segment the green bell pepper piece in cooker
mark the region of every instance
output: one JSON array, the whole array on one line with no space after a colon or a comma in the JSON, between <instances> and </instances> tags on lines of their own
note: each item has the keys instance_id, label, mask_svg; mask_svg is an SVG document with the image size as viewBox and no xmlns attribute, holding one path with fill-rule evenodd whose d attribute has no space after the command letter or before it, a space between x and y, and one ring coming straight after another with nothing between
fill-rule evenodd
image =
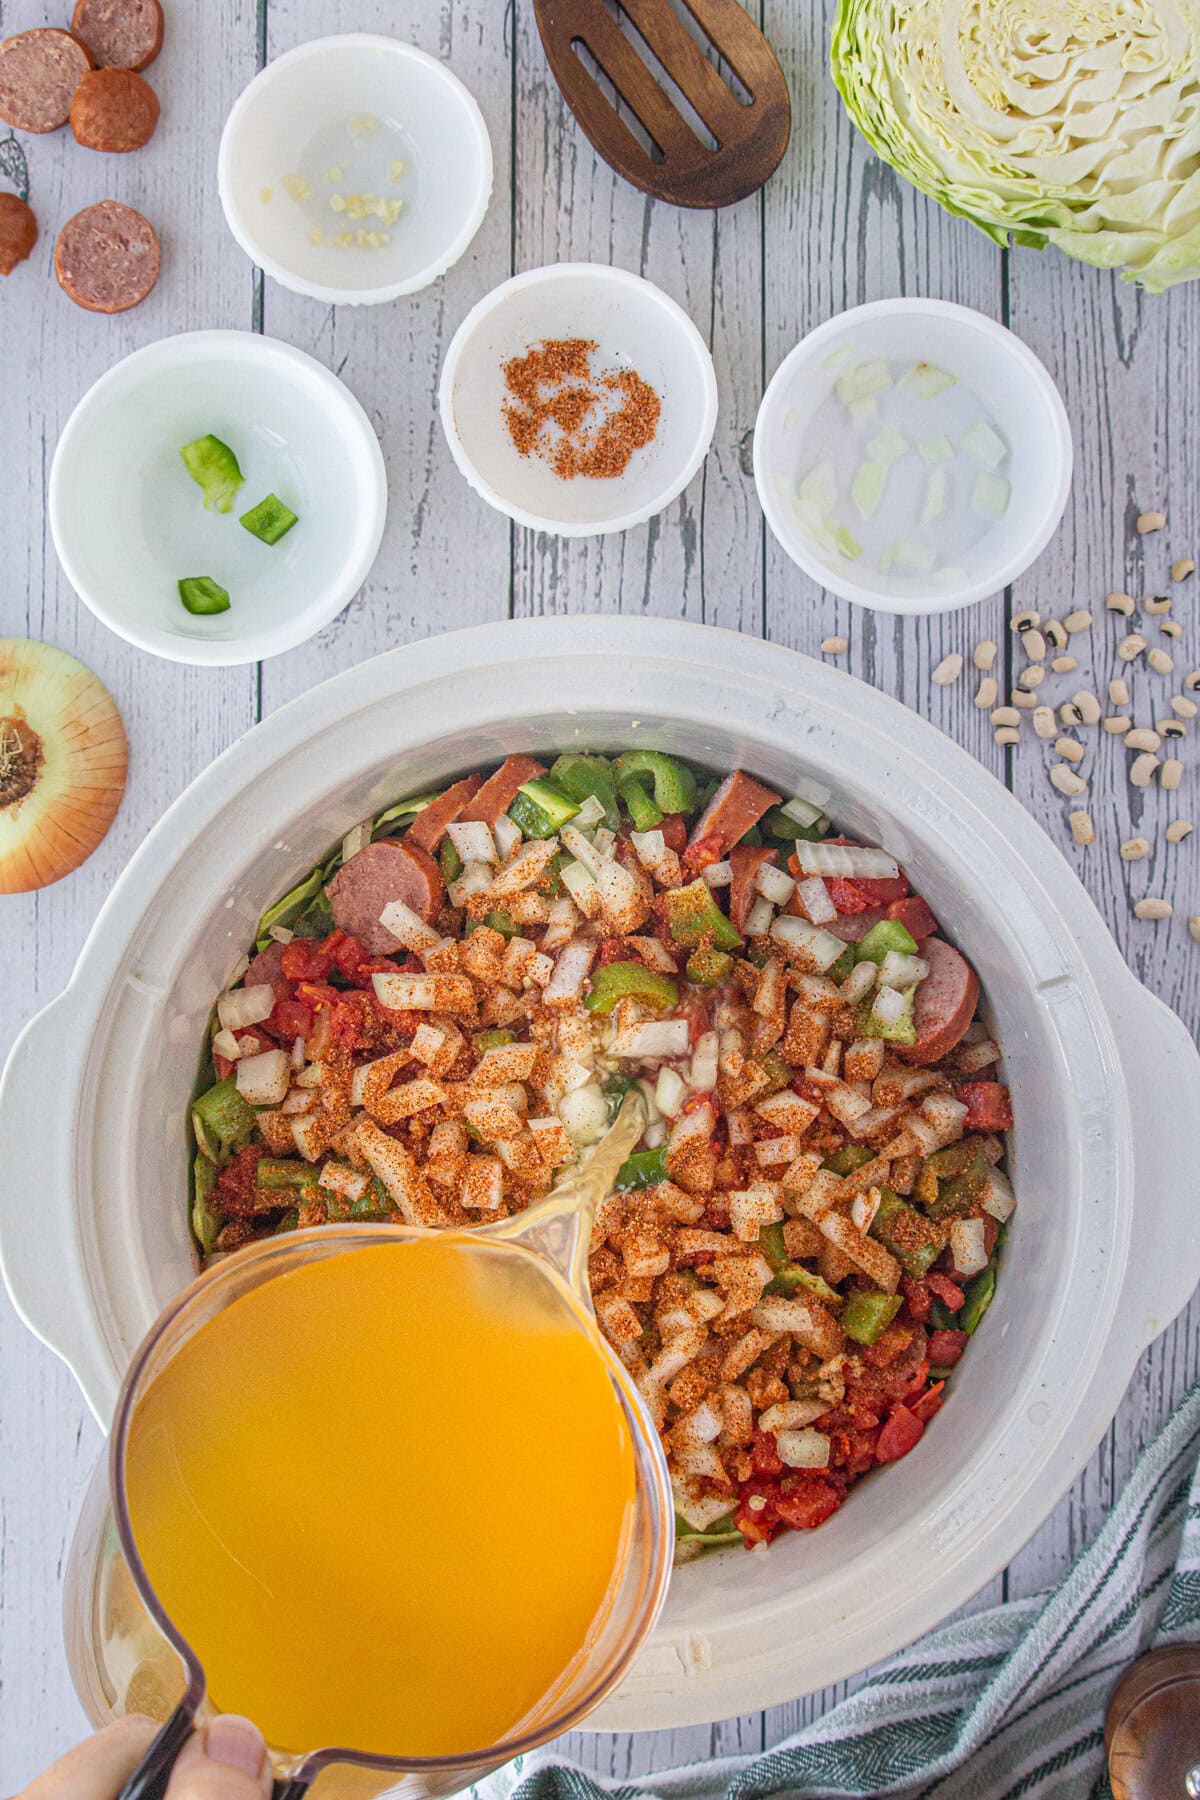
<instances>
[{"instance_id":1,"label":"green bell pepper piece in cooker","mask_svg":"<svg viewBox=\"0 0 1200 1800\"><path fill-rule=\"evenodd\" d=\"M211 578L206 576L180 579L177 585L180 600L185 609L194 616L216 615L231 609L231 602L228 590Z\"/></svg>"},{"instance_id":2,"label":"green bell pepper piece in cooker","mask_svg":"<svg viewBox=\"0 0 1200 1800\"><path fill-rule=\"evenodd\" d=\"M726 979L732 968L732 959L728 953L707 944L693 951L687 962L685 970L688 981L695 985L716 986Z\"/></svg>"},{"instance_id":3,"label":"green bell pepper piece in cooker","mask_svg":"<svg viewBox=\"0 0 1200 1800\"><path fill-rule=\"evenodd\" d=\"M482 1055L491 1049L507 1046L515 1041L514 1033L510 1030L498 1028L491 1028L474 1034L472 1040L473 1047Z\"/></svg>"},{"instance_id":4,"label":"green bell pepper piece in cooker","mask_svg":"<svg viewBox=\"0 0 1200 1800\"><path fill-rule=\"evenodd\" d=\"M372 828L372 839L391 834L390 827L408 818L414 817L440 797L442 789L403 801L385 810L374 821ZM334 864L340 863L340 850ZM328 866L326 872L327 878L332 871Z\"/></svg>"},{"instance_id":5,"label":"green bell pepper piece in cooker","mask_svg":"<svg viewBox=\"0 0 1200 1800\"><path fill-rule=\"evenodd\" d=\"M939 1181L937 1197L927 1203L927 1211L932 1219L943 1220L967 1214L976 1206L986 1190L989 1176L989 1166L981 1151L976 1150L969 1166L963 1171Z\"/></svg>"},{"instance_id":6,"label":"green bell pepper piece in cooker","mask_svg":"<svg viewBox=\"0 0 1200 1800\"><path fill-rule=\"evenodd\" d=\"M438 861L443 878L447 885L453 884L461 875L465 865L453 842L447 837L443 841L438 853Z\"/></svg>"},{"instance_id":7,"label":"green bell pepper piece in cooker","mask_svg":"<svg viewBox=\"0 0 1200 1800\"><path fill-rule=\"evenodd\" d=\"M757 1246L774 1272L777 1273L787 1266L789 1260L784 1240L783 1226L780 1222L761 1226L757 1242Z\"/></svg>"},{"instance_id":8,"label":"green bell pepper piece in cooker","mask_svg":"<svg viewBox=\"0 0 1200 1800\"><path fill-rule=\"evenodd\" d=\"M317 1172L314 1166L306 1162L262 1157L258 1162L255 1173L256 1187L266 1190L315 1187L317 1183Z\"/></svg>"},{"instance_id":9,"label":"green bell pepper piece in cooker","mask_svg":"<svg viewBox=\"0 0 1200 1800\"><path fill-rule=\"evenodd\" d=\"M513 938L519 935L519 929L505 910L493 909L487 913L483 922L488 927L507 939Z\"/></svg>"},{"instance_id":10,"label":"green bell pepper piece in cooker","mask_svg":"<svg viewBox=\"0 0 1200 1800\"><path fill-rule=\"evenodd\" d=\"M595 754L573 752L560 755L549 770L549 779L556 787L581 805L590 797L597 799L605 808L604 826L615 832L621 827L617 791L609 759Z\"/></svg>"},{"instance_id":11,"label":"green bell pepper piece in cooker","mask_svg":"<svg viewBox=\"0 0 1200 1800\"><path fill-rule=\"evenodd\" d=\"M864 1146L846 1144L824 1160L823 1168L841 1176L847 1176L873 1159L873 1153Z\"/></svg>"},{"instance_id":12,"label":"green bell pepper piece in cooker","mask_svg":"<svg viewBox=\"0 0 1200 1800\"><path fill-rule=\"evenodd\" d=\"M869 998L861 1004L858 1014L858 1029L860 1037L907 1045L916 1044L916 1030L914 1018L914 1005L915 987L904 992L904 1007L898 1018L892 1021L880 1020L875 1012L873 1000Z\"/></svg>"},{"instance_id":13,"label":"green bell pepper piece in cooker","mask_svg":"<svg viewBox=\"0 0 1200 1800\"><path fill-rule=\"evenodd\" d=\"M613 1075L603 1083L602 1090L608 1103L609 1123L614 1122L628 1093L639 1086L637 1078L631 1075Z\"/></svg>"},{"instance_id":14,"label":"green bell pepper piece in cooker","mask_svg":"<svg viewBox=\"0 0 1200 1800\"><path fill-rule=\"evenodd\" d=\"M233 1077L229 1077L213 1086L193 1102L192 1119L199 1148L212 1161L220 1161L231 1149L241 1147L249 1141L255 1126L255 1112L238 1091Z\"/></svg>"},{"instance_id":15,"label":"green bell pepper piece in cooker","mask_svg":"<svg viewBox=\"0 0 1200 1800\"><path fill-rule=\"evenodd\" d=\"M348 1217L353 1220L378 1221L387 1219L395 1216L397 1209L379 1180L373 1176L369 1187L364 1194L350 1204Z\"/></svg>"},{"instance_id":16,"label":"green bell pepper piece in cooker","mask_svg":"<svg viewBox=\"0 0 1200 1800\"><path fill-rule=\"evenodd\" d=\"M744 1535L733 1525L731 1513L715 1521L700 1532L687 1524L682 1515L676 1514L676 1540L679 1545L692 1544L705 1549L717 1549L745 1543Z\"/></svg>"},{"instance_id":17,"label":"green bell pepper piece in cooker","mask_svg":"<svg viewBox=\"0 0 1200 1800\"><path fill-rule=\"evenodd\" d=\"M828 830L830 821L824 814L811 824L806 826L784 813L780 807L774 807L766 814L761 822L762 830L769 836L785 842L793 842L798 839L813 842L820 841ZM751 841L748 836L740 842Z\"/></svg>"},{"instance_id":18,"label":"green bell pepper piece in cooker","mask_svg":"<svg viewBox=\"0 0 1200 1800\"><path fill-rule=\"evenodd\" d=\"M854 944L848 944L846 948L838 957L826 972L828 978L839 984L847 980L855 964L855 948Z\"/></svg>"},{"instance_id":19,"label":"green bell pepper piece in cooker","mask_svg":"<svg viewBox=\"0 0 1200 1800\"><path fill-rule=\"evenodd\" d=\"M619 1169L614 1184L614 1191L619 1192L635 1191L667 1180L666 1145L656 1149L634 1152Z\"/></svg>"},{"instance_id":20,"label":"green bell pepper piece in cooker","mask_svg":"<svg viewBox=\"0 0 1200 1800\"><path fill-rule=\"evenodd\" d=\"M298 522L298 515L289 509L274 493L270 493L252 509L240 517L240 524L251 534L268 546L275 546Z\"/></svg>"},{"instance_id":21,"label":"green bell pepper piece in cooker","mask_svg":"<svg viewBox=\"0 0 1200 1800\"><path fill-rule=\"evenodd\" d=\"M966 1291L965 1302L959 1314L959 1328L969 1335L973 1335L992 1301L996 1287L996 1268L994 1260L971 1282Z\"/></svg>"},{"instance_id":22,"label":"green bell pepper piece in cooker","mask_svg":"<svg viewBox=\"0 0 1200 1800\"><path fill-rule=\"evenodd\" d=\"M270 934L272 926L292 928L321 892L324 882L323 868L318 867L304 880L266 910L259 921L256 934L256 946L261 952L272 940Z\"/></svg>"},{"instance_id":23,"label":"green bell pepper piece in cooker","mask_svg":"<svg viewBox=\"0 0 1200 1800\"><path fill-rule=\"evenodd\" d=\"M707 943L716 949L728 951L741 948L743 940L731 922L717 905L707 885L701 878L684 887L666 890L662 897L671 938L678 944L692 947Z\"/></svg>"},{"instance_id":24,"label":"green bell pepper piece in cooker","mask_svg":"<svg viewBox=\"0 0 1200 1800\"><path fill-rule=\"evenodd\" d=\"M193 1163L193 1193L192 1226L194 1234L202 1252L206 1255L212 1250L222 1222L211 1201L217 1174L215 1166L202 1152L198 1152Z\"/></svg>"},{"instance_id":25,"label":"green bell pepper piece in cooker","mask_svg":"<svg viewBox=\"0 0 1200 1800\"><path fill-rule=\"evenodd\" d=\"M894 1318L902 1304L902 1296L871 1290L855 1290L848 1298L840 1321L846 1334L856 1341L868 1346L874 1344Z\"/></svg>"},{"instance_id":26,"label":"green bell pepper piece in cooker","mask_svg":"<svg viewBox=\"0 0 1200 1800\"><path fill-rule=\"evenodd\" d=\"M526 838L544 839L553 836L580 811L579 805L546 779L536 779L522 785L507 815L520 829Z\"/></svg>"},{"instance_id":27,"label":"green bell pepper piece in cooker","mask_svg":"<svg viewBox=\"0 0 1200 1800\"><path fill-rule=\"evenodd\" d=\"M204 496L204 508L226 514L232 511L235 498L244 481L236 455L230 447L211 433L183 446L180 454L189 475L202 489Z\"/></svg>"},{"instance_id":28,"label":"green bell pepper piece in cooker","mask_svg":"<svg viewBox=\"0 0 1200 1800\"><path fill-rule=\"evenodd\" d=\"M619 791L621 800L625 805L635 830L639 832L647 832L662 824L664 814L651 798L649 794L637 781L631 779L621 784Z\"/></svg>"},{"instance_id":29,"label":"green bell pepper piece in cooker","mask_svg":"<svg viewBox=\"0 0 1200 1800\"><path fill-rule=\"evenodd\" d=\"M793 1293L799 1287L827 1305L837 1307L842 1304L843 1297L817 1274L807 1269L801 1264L790 1263L778 1271L766 1291L781 1294Z\"/></svg>"},{"instance_id":30,"label":"green bell pepper piece in cooker","mask_svg":"<svg viewBox=\"0 0 1200 1800\"><path fill-rule=\"evenodd\" d=\"M619 786L632 779L651 778L654 802L664 815L691 812L697 804L697 782L690 769L675 759L662 753L648 750L637 750L623 753L616 761L614 772Z\"/></svg>"},{"instance_id":31,"label":"green bell pepper piece in cooker","mask_svg":"<svg viewBox=\"0 0 1200 1800\"><path fill-rule=\"evenodd\" d=\"M903 1200L889 1188L884 1187L880 1204L869 1231L899 1263L907 1275L918 1280L927 1273L945 1247L945 1236L923 1214Z\"/></svg>"},{"instance_id":32,"label":"green bell pepper piece in cooker","mask_svg":"<svg viewBox=\"0 0 1200 1800\"><path fill-rule=\"evenodd\" d=\"M888 953L893 951L914 956L919 955L919 944L899 921L885 919L880 921L867 932L855 947L855 962L872 961L881 965Z\"/></svg>"},{"instance_id":33,"label":"green bell pepper piece in cooker","mask_svg":"<svg viewBox=\"0 0 1200 1800\"><path fill-rule=\"evenodd\" d=\"M632 997L654 1008L666 1011L678 1004L678 985L672 978L649 968L639 961L622 961L605 965L592 976L584 1004L588 1010L603 1015L610 1014L620 999Z\"/></svg>"}]
</instances>

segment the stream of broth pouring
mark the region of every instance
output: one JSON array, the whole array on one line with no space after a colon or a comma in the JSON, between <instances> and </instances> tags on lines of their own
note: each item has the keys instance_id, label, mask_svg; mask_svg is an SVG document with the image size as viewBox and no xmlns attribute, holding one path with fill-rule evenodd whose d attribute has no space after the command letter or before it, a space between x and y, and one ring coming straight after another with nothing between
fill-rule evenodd
<instances>
[{"instance_id":1,"label":"stream of broth pouring","mask_svg":"<svg viewBox=\"0 0 1200 1800\"><path fill-rule=\"evenodd\" d=\"M525 1722L587 1648L628 1555L635 1485L634 1447L616 1393L589 1331L533 1256L451 1235L370 1246L306 1263L244 1295L199 1329L149 1385L130 1426L124 1478L135 1541L156 1595L205 1668L213 1704L254 1718L274 1746L294 1751L334 1745L399 1757L453 1755L492 1746Z\"/></svg>"}]
</instances>

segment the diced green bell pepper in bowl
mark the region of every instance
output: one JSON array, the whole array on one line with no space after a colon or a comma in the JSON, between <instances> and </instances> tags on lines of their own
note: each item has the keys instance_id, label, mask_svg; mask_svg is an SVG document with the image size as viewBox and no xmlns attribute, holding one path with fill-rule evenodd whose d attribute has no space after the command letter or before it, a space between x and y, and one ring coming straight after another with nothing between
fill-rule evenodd
<instances>
[{"instance_id":1,"label":"diced green bell pepper in bowl","mask_svg":"<svg viewBox=\"0 0 1200 1800\"><path fill-rule=\"evenodd\" d=\"M185 609L194 616L216 615L231 609L231 600L228 591L211 577L181 578L178 583L179 598Z\"/></svg>"},{"instance_id":2,"label":"diced green bell pepper in bowl","mask_svg":"<svg viewBox=\"0 0 1200 1800\"><path fill-rule=\"evenodd\" d=\"M604 824L609 830L618 831L621 822L617 791L609 759L596 754L573 752L560 755L549 770L549 781L581 806L590 797L597 799L605 808Z\"/></svg>"},{"instance_id":3,"label":"diced green bell pepper in bowl","mask_svg":"<svg viewBox=\"0 0 1200 1800\"><path fill-rule=\"evenodd\" d=\"M452 841L447 836L440 847L438 854L439 866L445 882L450 885L457 881L464 869L463 860Z\"/></svg>"},{"instance_id":4,"label":"diced green bell pepper in bowl","mask_svg":"<svg viewBox=\"0 0 1200 1800\"><path fill-rule=\"evenodd\" d=\"M996 1268L993 1260L966 1288L966 1298L958 1316L960 1329L969 1335L973 1335L992 1301L996 1290Z\"/></svg>"},{"instance_id":5,"label":"diced green bell pepper in bowl","mask_svg":"<svg viewBox=\"0 0 1200 1800\"><path fill-rule=\"evenodd\" d=\"M662 823L665 815L651 798L648 792L636 781L631 779L621 784L619 791L620 797L625 806L635 830L639 832L647 832L656 828Z\"/></svg>"},{"instance_id":6,"label":"diced green bell pepper in bowl","mask_svg":"<svg viewBox=\"0 0 1200 1800\"><path fill-rule=\"evenodd\" d=\"M727 953L710 945L701 947L692 952L686 964L685 971L688 980L695 985L706 986L716 986L726 979L732 968L732 957Z\"/></svg>"},{"instance_id":7,"label":"diced green bell pepper in bowl","mask_svg":"<svg viewBox=\"0 0 1200 1800\"><path fill-rule=\"evenodd\" d=\"M619 1192L635 1191L667 1180L666 1147L662 1146L656 1149L634 1152L619 1169L614 1184L614 1191Z\"/></svg>"},{"instance_id":8,"label":"diced green bell pepper in bowl","mask_svg":"<svg viewBox=\"0 0 1200 1800\"><path fill-rule=\"evenodd\" d=\"M211 1161L218 1162L232 1149L248 1144L254 1130L256 1117L254 1110L238 1091L234 1077L229 1077L213 1086L193 1102L192 1119L198 1147Z\"/></svg>"},{"instance_id":9,"label":"diced green bell pepper in bowl","mask_svg":"<svg viewBox=\"0 0 1200 1800\"><path fill-rule=\"evenodd\" d=\"M212 1196L217 1176L216 1167L201 1150L195 1157L193 1168L193 1194L192 1225L194 1234L202 1252L206 1255L212 1250L220 1227L220 1217L212 1205Z\"/></svg>"},{"instance_id":10,"label":"diced green bell pepper in bowl","mask_svg":"<svg viewBox=\"0 0 1200 1800\"><path fill-rule=\"evenodd\" d=\"M864 1001L858 1010L858 1029L860 1037L911 1046L916 1043L916 1030L914 1016L914 998L916 990L912 987L904 992L904 1006L898 1017L892 1020L879 1019L873 998Z\"/></svg>"},{"instance_id":11,"label":"diced green bell pepper in bowl","mask_svg":"<svg viewBox=\"0 0 1200 1800\"><path fill-rule=\"evenodd\" d=\"M678 1004L678 985L672 978L635 961L610 963L593 974L584 1004L588 1010L605 1016L611 1013L618 1002L626 998L634 998L658 1010L668 1010Z\"/></svg>"},{"instance_id":12,"label":"diced green bell pepper in bowl","mask_svg":"<svg viewBox=\"0 0 1200 1800\"><path fill-rule=\"evenodd\" d=\"M675 943L685 946L698 946L706 943L719 950L730 951L742 947L742 937L717 905L707 884L700 878L685 887L667 890L662 896L669 931Z\"/></svg>"},{"instance_id":13,"label":"diced green bell pepper in bowl","mask_svg":"<svg viewBox=\"0 0 1200 1800\"><path fill-rule=\"evenodd\" d=\"M298 522L298 515L286 506L275 494L271 493L241 517L240 524L252 535L268 546L275 546Z\"/></svg>"},{"instance_id":14,"label":"diced green bell pepper in bowl","mask_svg":"<svg viewBox=\"0 0 1200 1800\"><path fill-rule=\"evenodd\" d=\"M619 787L632 779L642 782L647 776L652 783L654 803L664 815L691 812L697 804L697 783L692 771L675 759L663 753L647 750L636 750L622 754L616 761L614 771Z\"/></svg>"},{"instance_id":15,"label":"diced green bell pepper in bowl","mask_svg":"<svg viewBox=\"0 0 1200 1800\"><path fill-rule=\"evenodd\" d=\"M688 1525L681 1515L676 1515L676 1541L679 1546L691 1545L703 1550L731 1547L745 1543L744 1536L733 1523L733 1515L730 1513L706 1527L702 1532Z\"/></svg>"},{"instance_id":16,"label":"diced green bell pepper in bowl","mask_svg":"<svg viewBox=\"0 0 1200 1800\"><path fill-rule=\"evenodd\" d=\"M546 779L536 779L522 785L508 812L508 816L527 838L543 839L553 836L579 812L580 805Z\"/></svg>"},{"instance_id":17,"label":"diced green bell pepper in bowl","mask_svg":"<svg viewBox=\"0 0 1200 1800\"><path fill-rule=\"evenodd\" d=\"M884 919L880 921L867 932L855 947L855 962L871 961L881 965L888 954L893 951L908 955L919 955L919 945L906 928L898 921Z\"/></svg>"},{"instance_id":18,"label":"diced green bell pepper in bowl","mask_svg":"<svg viewBox=\"0 0 1200 1800\"><path fill-rule=\"evenodd\" d=\"M228 445L212 434L208 434L182 447L180 454L189 475L202 488L205 509L227 514L232 511L235 498L244 481L236 455Z\"/></svg>"},{"instance_id":19,"label":"diced green bell pepper in bowl","mask_svg":"<svg viewBox=\"0 0 1200 1800\"><path fill-rule=\"evenodd\" d=\"M902 1304L902 1296L871 1290L854 1290L847 1299L841 1318L842 1327L848 1336L865 1345L873 1345L896 1316Z\"/></svg>"},{"instance_id":20,"label":"diced green bell pepper in bowl","mask_svg":"<svg viewBox=\"0 0 1200 1800\"><path fill-rule=\"evenodd\" d=\"M832 1154L823 1162L823 1167L836 1175L845 1176L853 1173L872 1159L874 1153L864 1146L846 1144Z\"/></svg>"},{"instance_id":21,"label":"diced green bell pepper in bowl","mask_svg":"<svg viewBox=\"0 0 1200 1800\"><path fill-rule=\"evenodd\" d=\"M293 1160L261 1157L255 1171L255 1187L268 1190L313 1188L317 1185L317 1170L310 1163Z\"/></svg>"},{"instance_id":22,"label":"diced green bell pepper in bowl","mask_svg":"<svg viewBox=\"0 0 1200 1800\"><path fill-rule=\"evenodd\" d=\"M789 1263L777 1271L766 1291L770 1293L783 1294L794 1293L798 1287L828 1305L836 1307L841 1305L842 1297L819 1275L800 1264Z\"/></svg>"},{"instance_id":23,"label":"diced green bell pepper in bowl","mask_svg":"<svg viewBox=\"0 0 1200 1800\"><path fill-rule=\"evenodd\" d=\"M262 951L271 940L271 928L275 926L291 928L320 894L324 884L323 868L318 867L304 880L266 910L260 919L256 935L256 947Z\"/></svg>"},{"instance_id":24,"label":"diced green bell pepper in bowl","mask_svg":"<svg viewBox=\"0 0 1200 1800\"><path fill-rule=\"evenodd\" d=\"M885 1188L869 1233L899 1262L907 1276L918 1279L925 1275L937 1260L945 1246L944 1233L933 1225L923 1214L903 1200L889 1188Z\"/></svg>"}]
</instances>

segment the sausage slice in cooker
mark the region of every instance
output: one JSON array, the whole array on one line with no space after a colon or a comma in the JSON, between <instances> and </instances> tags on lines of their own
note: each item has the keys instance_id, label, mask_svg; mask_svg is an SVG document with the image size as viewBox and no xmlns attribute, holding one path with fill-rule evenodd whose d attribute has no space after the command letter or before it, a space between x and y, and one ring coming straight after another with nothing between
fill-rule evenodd
<instances>
[{"instance_id":1,"label":"sausage slice in cooker","mask_svg":"<svg viewBox=\"0 0 1200 1800\"><path fill-rule=\"evenodd\" d=\"M857 943L877 924L887 916L887 909L881 906L866 909L862 913L841 915L836 919L828 922L821 928L849 943ZM793 910L791 902L787 910Z\"/></svg>"},{"instance_id":2,"label":"sausage slice in cooker","mask_svg":"<svg viewBox=\"0 0 1200 1800\"><path fill-rule=\"evenodd\" d=\"M509 757L501 767L482 786L460 816L463 822L483 822L490 826L509 809L522 785L546 773L546 766L528 755L518 754Z\"/></svg>"},{"instance_id":3,"label":"sausage slice in cooker","mask_svg":"<svg viewBox=\"0 0 1200 1800\"><path fill-rule=\"evenodd\" d=\"M111 67L141 72L153 62L161 50L164 32L164 16L159 0L78 0L72 20L72 33L86 45L99 68Z\"/></svg>"},{"instance_id":4,"label":"sausage slice in cooker","mask_svg":"<svg viewBox=\"0 0 1200 1800\"><path fill-rule=\"evenodd\" d=\"M482 778L475 772L466 778L454 784L418 815L406 835L406 841L417 845L431 854L436 851L445 835L447 826L458 820L464 808L478 793L482 785Z\"/></svg>"},{"instance_id":5,"label":"sausage slice in cooker","mask_svg":"<svg viewBox=\"0 0 1200 1800\"><path fill-rule=\"evenodd\" d=\"M36 217L27 203L14 194L3 192L0 196L0 275L7 276L22 262L28 258L37 242L38 232Z\"/></svg>"},{"instance_id":6,"label":"sausage slice in cooker","mask_svg":"<svg viewBox=\"0 0 1200 1800\"><path fill-rule=\"evenodd\" d=\"M718 839L722 857L757 823L770 808L780 802L781 796L737 770L721 784L693 829L690 842L694 844L705 838Z\"/></svg>"},{"instance_id":7,"label":"sausage slice in cooker","mask_svg":"<svg viewBox=\"0 0 1200 1800\"><path fill-rule=\"evenodd\" d=\"M922 945L921 956L929 965L930 973L916 989L914 1012L917 1040L912 1047L894 1046L895 1054L905 1062L922 1066L936 1063L947 1055L961 1040L973 1019L979 996L979 982L975 971L956 949L940 938L930 937Z\"/></svg>"},{"instance_id":8,"label":"sausage slice in cooker","mask_svg":"<svg viewBox=\"0 0 1200 1800\"><path fill-rule=\"evenodd\" d=\"M70 109L70 123L76 140L82 147L106 153L127 153L143 147L152 136L158 123L160 108L155 92L140 75L126 69L104 68L87 73L76 90Z\"/></svg>"},{"instance_id":9,"label":"sausage slice in cooker","mask_svg":"<svg viewBox=\"0 0 1200 1800\"><path fill-rule=\"evenodd\" d=\"M75 90L93 65L87 49L66 30L41 28L20 33L0 44L0 119L23 131L39 134L55 130L67 123Z\"/></svg>"},{"instance_id":10,"label":"sausage slice in cooker","mask_svg":"<svg viewBox=\"0 0 1200 1800\"><path fill-rule=\"evenodd\" d=\"M359 850L335 875L328 888L336 927L361 942L372 956L393 955L400 947L397 939L379 923L381 912L393 901L402 901L428 923L440 909L444 896L444 885L439 868L428 852L406 840L386 839Z\"/></svg>"},{"instance_id":11,"label":"sausage slice in cooker","mask_svg":"<svg viewBox=\"0 0 1200 1800\"><path fill-rule=\"evenodd\" d=\"M130 309L146 298L156 284L161 266L161 250L154 230L139 213L111 199L85 209L66 222L55 248L55 270L61 287L76 304L89 311L110 314Z\"/></svg>"},{"instance_id":12,"label":"sausage slice in cooker","mask_svg":"<svg viewBox=\"0 0 1200 1800\"><path fill-rule=\"evenodd\" d=\"M762 864L776 862L777 852L769 848L750 846L738 846L729 851L729 860L732 866L732 877L729 912L731 921L739 932L744 931L749 914L757 895L755 881Z\"/></svg>"},{"instance_id":13,"label":"sausage slice in cooker","mask_svg":"<svg viewBox=\"0 0 1200 1800\"><path fill-rule=\"evenodd\" d=\"M264 984L272 984L283 979L282 955L283 945L273 941L265 950L255 955L251 960L243 978L243 986L248 987Z\"/></svg>"}]
</instances>

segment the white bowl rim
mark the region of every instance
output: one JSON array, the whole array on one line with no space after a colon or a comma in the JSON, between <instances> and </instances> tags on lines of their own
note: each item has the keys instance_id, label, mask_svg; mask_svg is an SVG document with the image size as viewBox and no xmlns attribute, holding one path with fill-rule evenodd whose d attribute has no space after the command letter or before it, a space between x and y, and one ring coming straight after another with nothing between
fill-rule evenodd
<instances>
[{"instance_id":1,"label":"white bowl rim","mask_svg":"<svg viewBox=\"0 0 1200 1800\"><path fill-rule=\"evenodd\" d=\"M262 660L295 648L313 637L339 614L363 585L378 555L387 518L387 471L378 437L360 401L331 370L297 347L259 332L215 328L159 339L120 360L99 377L77 402L61 431L51 465L47 505L52 537L62 570L78 597L105 626L137 648L177 663L206 666L234 666ZM328 410L338 409L363 446L369 483L342 577L319 603L311 602L278 628L249 633L235 643L178 637L159 628L138 626L118 619L87 585L71 555L64 548L60 524L70 504L61 487L64 455L96 406L134 374L159 363L167 367L208 352L220 352L236 360L256 358L275 363L313 383Z\"/></svg>"},{"instance_id":2,"label":"white bowl rim","mask_svg":"<svg viewBox=\"0 0 1200 1800\"><path fill-rule=\"evenodd\" d=\"M494 161L490 135L481 110L472 92L445 61L401 39L380 33L342 33L306 41L267 63L247 84L233 104L222 130L218 153L218 191L226 222L238 245L258 268L288 290L333 305L365 305L386 303L424 289L443 277L462 257L486 217L494 186ZM305 280L259 246L232 201L231 163L233 131L276 73L316 54L330 54L348 48L373 48L434 69L463 105L479 164L479 178L472 204L457 234L442 255L403 280L374 287L333 287Z\"/></svg>"},{"instance_id":3,"label":"white bowl rim","mask_svg":"<svg viewBox=\"0 0 1200 1800\"><path fill-rule=\"evenodd\" d=\"M764 393L755 422L753 464L760 506L783 553L822 587L844 599L876 610L908 616L925 616L962 609L1001 591L1028 569L1046 547L1062 519L1071 485L1075 451L1067 412L1056 383L1034 351L1009 328L976 309L959 303L917 296L894 296L849 308L822 322L798 341L778 365ZM767 410L778 405L788 374L852 322L864 322L901 313L955 319L993 340L1031 375L1047 404L1058 465L1058 478L1048 493L1039 525L1021 548L970 585L914 603L903 597L882 594L853 581L839 570L801 553L782 528L782 515L761 447Z\"/></svg>"},{"instance_id":4,"label":"white bowl rim","mask_svg":"<svg viewBox=\"0 0 1200 1800\"><path fill-rule=\"evenodd\" d=\"M618 266L584 261L546 265L509 277L477 302L457 329L445 356L439 388L439 407L443 429L454 461L472 489L489 504L522 526L564 538L605 535L625 531L661 513L682 493L704 463L714 435L718 410L718 386L712 354L695 322L679 303L649 279ZM454 417L453 394L458 365L476 328L513 293L564 279L592 278L599 284L609 282L659 306L693 352L704 395L704 414L697 440L682 472L671 479L649 503L604 521L572 523L535 514L506 498L482 476L464 448Z\"/></svg>"}]
</instances>

